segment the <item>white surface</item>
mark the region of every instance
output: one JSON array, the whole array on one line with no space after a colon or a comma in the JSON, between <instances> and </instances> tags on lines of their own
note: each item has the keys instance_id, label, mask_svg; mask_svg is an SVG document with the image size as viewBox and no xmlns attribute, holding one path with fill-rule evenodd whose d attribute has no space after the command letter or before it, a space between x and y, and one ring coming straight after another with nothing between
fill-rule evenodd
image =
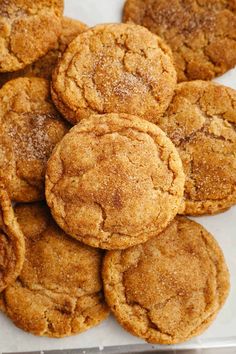
<instances>
[{"instance_id":1,"label":"white surface","mask_svg":"<svg viewBox=\"0 0 236 354\"><path fill-rule=\"evenodd\" d=\"M197 221L206 227L217 239L224 251L226 259L230 269L231 277L231 291L230 296L226 304L214 323L203 335L187 343L175 347L178 348L199 348L236 345L236 206L227 212L216 216L198 218ZM96 347L114 346L136 344L143 344L144 342L128 334L111 318L110 318L99 326L80 335L73 337L59 340L35 337L16 328L4 315L0 314L0 353L30 351L41 351L57 349L72 349ZM66 5L65 14L83 21L92 26L98 23L111 22L119 22L121 18L121 12L124 0L65 0ZM236 69L229 72L216 81L236 89Z\"/></svg>"}]
</instances>

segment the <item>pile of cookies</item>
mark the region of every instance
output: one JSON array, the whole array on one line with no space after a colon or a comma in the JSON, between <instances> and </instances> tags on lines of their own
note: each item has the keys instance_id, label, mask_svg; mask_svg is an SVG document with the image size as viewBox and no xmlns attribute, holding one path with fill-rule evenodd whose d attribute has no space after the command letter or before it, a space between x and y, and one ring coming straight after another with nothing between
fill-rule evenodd
<instances>
[{"instance_id":1,"label":"pile of cookies","mask_svg":"<svg viewBox=\"0 0 236 354\"><path fill-rule=\"evenodd\" d=\"M172 5L160 0L127 0L124 10L124 21L129 23L99 25L90 29L78 21L63 17L63 0L40 0L36 2L16 0L0 0L0 254L0 309L19 327L35 335L55 337L74 335L91 328L106 318L111 310L121 325L129 331L151 343L170 344L183 342L201 333L210 325L225 302L229 291L229 275L222 251L214 238L200 225L185 216L221 213L236 203L236 91L206 80L224 72L236 63L236 12L230 1L189 1L171 0Z\"/></svg>"}]
</instances>

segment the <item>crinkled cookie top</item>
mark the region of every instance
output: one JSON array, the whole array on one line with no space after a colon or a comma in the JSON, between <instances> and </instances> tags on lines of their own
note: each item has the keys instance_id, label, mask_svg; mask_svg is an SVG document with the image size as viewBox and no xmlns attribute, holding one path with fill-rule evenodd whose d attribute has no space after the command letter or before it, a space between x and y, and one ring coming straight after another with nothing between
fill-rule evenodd
<instances>
[{"instance_id":1,"label":"crinkled cookie top","mask_svg":"<svg viewBox=\"0 0 236 354\"><path fill-rule=\"evenodd\" d=\"M109 251L104 259L103 273L104 289L107 302L118 320L128 331L152 343L167 344L174 344L186 341L195 336L202 333L211 323L226 300L229 290L229 275L222 251L214 239L201 225L182 217L177 217L162 233L143 244L121 251Z\"/></svg>"},{"instance_id":2,"label":"crinkled cookie top","mask_svg":"<svg viewBox=\"0 0 236 354\"><path fill-rule=\"evenodd\" d=\"M177 213L183 196L184 174L179 156L174 146L164 133L155 125L139 118L123 114L109 114L104 116L94 115L72 128L54 150L47 166L46 181L46 196L48 204L56 221L67 233L83 242L92 246L110 249L125 248L145 241L164 229Z\"/></svg>"},{"instance_id":3,"label":"crinkled cookie top","mask_svg":"<svg viewBox=\"0 0 236 354\"><path fill-rule=\"evenodd\" d=\"M195 80L196 79L209 80L217 76L222 74L236 65L236 0L172 0L168 1L164 0L127 0L124 9L124 15L123 20L126 22L132 22L145 27L165 40L172 49L174 57L179 81Z\"/></svg>"},{"instance_id":4,"label":"crinkled cookie top","mask_svg":"<svg viewBox=\"0 0 236 354\"><path fill-rule=\"evenodd\" d=\"M52 94L54 102L58 108L68 120L75 124L83 118L87 118L92 114L97 113L101 114L117 112L137 115L151 121L164 112L171 100L176 83L176 74L173 64L171 51L161 39L144 28L136 25L118 24L98 25L79 35L68 47L53 75Z\"/></svg>"},{"instance_id":5,"label":"crinkled cookie top","mask_svg":"<svg viewBox=\"0 0 236 354\"><path fill-rule=\"evenodd\" d=\"M216 213L224 210L236 203L236 95L236 91L230 88L215 84L211 82L197 81L184 83L178 85L173 99L163 118L158 121L159 126L165 131L177 148L181 157L186 175L185 194L185 205L183 213L195 215Z\"/></svg>"},{"instance_id":6,"label":"crinkled cookie top","mask_svg":"<svg viewBox=\"0 0 236 354\"><path fill-rule=\"evenodd\" d=\"M7 83L0 89L0 177L4 182L12 200L20 202L30 202L44 199L44 182L46 163L54 147L62 138L69 129L67 121L63 120L51 102L49 85L49 81L39 78L18 78Z\"/></svg>"},{"instance_id":7,"label":"crinkled cookie top","mask_svg":"<svg viewBox=\"0 0 236 354\"><path fill-rule=\"evenodd\" d=\"M94 326L106 318L109 312L103 298L100 270L102 261L102 251L88 247L69 237L55 224L46 205L42 203L27 204L20 204L15 208L19 223L25 236L26 244L26 257L22 271L18 279L2 295L3 309L16 325L24 330L36 335L54 337L63 337L77 334Z\"/></svg>"},{"instance_id":8,"label":"crinkled cookie top","mask_svg":"<svg viewBox=\"0 0 236 354\"><path fill-rule=\"evenodd\" d=\"M61 18L63 11L64 4L63 0L39 0L35 1L29 0L0 0L0 72L16 71L35 61L40 57L44 55L57 44L58 38L61 32Z\"/></svg>"}]
</instances>

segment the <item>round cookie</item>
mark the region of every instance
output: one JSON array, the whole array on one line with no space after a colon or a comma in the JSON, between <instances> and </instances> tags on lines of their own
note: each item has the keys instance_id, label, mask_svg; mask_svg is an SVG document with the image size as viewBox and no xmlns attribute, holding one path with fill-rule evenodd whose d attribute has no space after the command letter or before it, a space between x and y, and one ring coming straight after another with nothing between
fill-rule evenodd
<instances>
[{"instance_id":1,"label":"round cookie","mask_svg":"<svg viewBox=\"0 0 236 354\"><path fill-rule=\"evenodd\" d=\"M131 333L142 338L151 343L168 344L174 344L186 341L195 336L200 334L210 325L225 302L229 291L229 275L222 252L214 238L200 225L183 217L177 217L162 233L143 244L121 251L109 251L105 257L103 268L103 278L105 295L107 302L120 324Z\"/></svg>"},{"instance_id":2,"label":"round cookie","mask_svg":"<svg viewBox=\"0 0 236 354\"><path fill-rule=\"evenodd\" d=\"M51 79L51 75L53 70L57 64L58 60L69 44L76 36L86 30L87 26L81 22L77 20L65 17L62 17L62 32L58 40L56 47L48 52L46 55L30 65L21 70L13 72L3 73L0 74L0 87L4 85L8 81L20 77L41 77L47 79Z\"/></svg>"},{"instance_id":3,"label":"round cookie","mask_svg":"<svg viewBox=\"0 0 236 354\"><path fill-rule=\"evenodd\" d=\"M191 215L212 214L221 212L230 207L236 203L236 157L235 153L236 149L236 91L232 89L209 82L200 81L182 83L178 85L173 100L163 118L158 121L158 125L165 131L177 148L181 157L186 175L185 194L185 201L183 207L182 213Z\"/></svg>"},{"instance_id":4,"label":"round cookie","mask_svg":"<svg viewBox=\"0 0 236 354\"><path fill-rule=\"evenodd\" d=\"M46 179L46 199L55 220L66 233L91 246L107 249L123 249L142 242L162 231L178 212L182 199L185 179L180 158L173 144L159 128L151 123L133 116L122 114L109 114L105 115L94 115L74 127L70 131L55 148L47 164Z\"/></svg>"},{"instance_id":5,"label":"round cookie","mask_svg":"<svg viewBox=\"0 0 236 354\"><path fill-rule=\"evenodd\" d=\"M26 331L36 335L54 337L64 337L80 333L96 325L108 316L109 311L104 301L102 290L102 282L100 272L102 260L102 252L84 245L66 235L54 222L47 207L42 202L28 205L18 205L15 209L18 220L25 236L26 244L26 257L22 271L16 282L7 288L2 295L2 300L4 311L13 321L17 326Z\"/></svg>"},{"instance_id":6,"label":"round cookie","mask_svg":"<svg viewBox=\"0 0 236 354\"><path fill-rule=\"evenodd\" d=\"M15 281L21 270L23 265L25 253L25 246L24 237L16 220L13 209L11 205L11 202L3 184L0 181L0 293L8 286Z\"/></svg>"},{"instance_id":7,"label":"round cookie","mask_svg":"<svg viewBox=\"0 0 236 354\"><path fill-rule=\"evenodd\" d=\"M63 11L64 4L63 0L39 0L35 1L27 0L0 0L0 72L16 71L23 68L27 65L32 63L44 55L57 44L58 38L61 32L61 18Z\"/></svg>"},{"instance_id":8,"label":"round cookie","mask_svg":"<svg viewBox=\"0 0 236 354\"><path fill-rule=\"evenodd\" d=\"M2 179L7 187L11 199L15 201L29 202L44 199L44 181L46 162L54 147L69 129L67 122L63 120L59 114L55 109L50 99L50 90L48 81L40 78L18 78L7 83L0 89L0 179Z\"/></svg>"},{"instance_id":9,"label":"round cookie","mask_svg":"<svg viewBox=\"0 0 236 354\"><path fill-rule=\"evenodd\" d=\"M220 0L185 1L181 0L127 0L124 9L123 21L128 22L132 22L147 27L149 30L165 39L170 46L174 55L176 68L178 76L178 81L182 81L198 79L209 80L217 76L222 74L236 65L236 10L235 1L228 0L224 1Z\"/></svg>"},{"instance_id":10,"label":"round cookie","mask_svg":"<svg viewBox=\"0 0 236 354\"><path fill-rule=\"evenodd\" d=\"M150 121L155 119L165 111L172 97L176 82L176 75L170 50L161 39L142 27L130 24L107 24L97 26L81 34L70 44L53 74L52 95L54 102L63 115L74 124L84 118L88 118L92 114L97 113L101 114L117 112L138 115Z\"/></svg>"}]
</instances>

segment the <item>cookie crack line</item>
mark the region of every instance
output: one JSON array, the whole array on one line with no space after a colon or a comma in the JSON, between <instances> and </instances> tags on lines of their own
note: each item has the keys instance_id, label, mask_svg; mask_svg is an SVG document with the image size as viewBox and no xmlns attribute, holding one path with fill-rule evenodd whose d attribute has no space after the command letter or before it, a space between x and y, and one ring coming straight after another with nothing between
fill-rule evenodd
<instances>
[{"instance_id":1,"label":"cookie crack line","mask_svg":"<svg viewBox=\"0 0 236 354\"><path fill-rule=\"evenodd\" d=\"M106 211L104 207L103 207L101 203L95 201L94 204L98 206L100 208L102 215L102 220L100 224L100 230L104 232L106 231L105 229L105 225L107 217Z\"/></svg>"},{"instance_id":2,"label":"cookie crack line","mask_svg":"<svg viewBox=\"0 0 236 354\"><path fill-rule=\"evenodd\" d=\"M145 228L140 231L132 235L130 234L118 232L114 232L106 231L104 228L105 223L107 218L107 214L104 207L103 207L101 203L94 201L93 204L98 206L100 208L102 215L103 220L102 221L99 228L102 232L109 234L104 238L106 239L101 239L100 235L96 235L84 234L83 236L79 235L76 236L80 239L83 240L87 238L92 238L96 240L99 240L99 244L101 245L106 244L108 239L115 237L127 237L136 239L144 233L145 233ZM63 222L67 225L68 230L70 230L70 223L65 219L67 218L63 218ZM156 218L157 220L161 212L160 210ZM153 226L153 231L150 231L150 233L154 233L155 228ZM82 199L79 200L83 201Z\"/></svg>"},{"instance_id":3,"label":"cookie crack line","mask_svg":"<svg viewBox=\"0 0 236 354\"><path fill-rule=\"evenodd\" d=\"M14 23L18 21L18 19L23 19L29 17L34 18L32 17L36 18L36 15L31 15L31 17L28 13L28 15L23 15L25 16L20 15L15 18L11 21L10 28L11 26L10 32L5 40L6 42L6 46L7 54L16 59L17 61L17 68L13 70L7 69L5 68L4 64L0 63L0 69L4 70L1 72L3 73L13 72L16 70L20 70L25 68L30 63L20 58L20 54L15 50L15 52L12 47L11 40L14 24ZM55 18L59 19L59 17L54 14ZM39 13L40 16L38 17L42 16L41 10ZM50 10L52 9L50 6Z\"/></svg>"},{"instance_id":4,"label":"cookie crack line","mask_svg":"<svg viewBox=\"0 0 236 354\"><path fill-rule=\"evenodd\" d=\"M151 324L152 329L154 325L154 329L158 331L160 334L168 336L173 339L177 337L173 334L169 333L162 330L160 328L156 323L152 321L150 313L153 309L140 304L138 301L129 301L126 292L126 290L123 284L124 283L123 278L125 273L129 270L134 267L136 268L142 260L140 254L138 262L135 263L135 265L133 264L127 269L122 273L122 282L123 292L125 296L125 301L127 302L122 302L123 304L127 304L131 309L133 306L137 306L140 308L145 310L146 311L146 315L148 319ZM188 332L186 335L178 337L180 340L185 338L186 336L190 336L195 334L205 321L206 322L214 313L215 312L211 312L206 318L205 317L203 313L201 317L201 322L198 327ZM162 307L166 306L167 303L173 299L175 299L180 297L182 297L178 294L171 296L162 303L161 303L154 305L154 307L158 305ZM204 244L206 245L207 253L211 261L215 268L216 268L215 263L210 254L208 251L207 244L204 238ZM205 291L205 286L204 288L200 288L193 291L190 293L197 293L201 290ZM112 287L120 283L119 282L117 283L112 283ZM145 333L148 333L149 329L148 327ZM207 302L206 302L205 306L205 310L206 310ZM191 321L187 322L191 324ZM203 232L200 233L203 235ZM151 337L151 334L148 336ZM159 248L158 251L160 252ZM216 291L218 288L217 286Z\"/></svg>"},{"instance_id":5,"label":"cookie crack line","mask_svg":"<svg viewBox=\"0 0 236 354\"><path fill-rule=\"evenodd\" d=\"M160 13L160 19L156 18L155 14L159 14L157 10L153 9L150 3L145 4L141 2L136 4L133 0L128 0L124 8L123 17L123 21L127 23L129 19L132 23L142 24L155 33L161 35L168 42L174 43L179 41L180 37L183 45L173 50L174 56L179 55L182 61L181 65L178 65L178 57L177 60L177 64L180 75L182 72L184 76L180 81L185 81L192 74L188 72L190 62L188 53L186 54L183 48L187 48L190 52L195 54L197 49L198 56L202 56L204 61L202 65L207 64L208 76L214 77L215 76L226 71L225 64L228 68L232 68L232 64L221 58L220 60L214 60L211 55L207 53L207 49L211 43L218 41L227 39L236 43L236 37L232 34L228 33L227 29L222 32L213 31L215 24L212 18L211 23L213 27L209 28L205 26L204 22L206 11L211 11L213 14L213 18L217 18L220 13L234 18L236 14L230 7L228 3L218 8L207 8L204 4L200 4L197 0L197 8L192 9L191 5L189 6L184 6L181 3L180 13L193 13L193 15L199 14L199 16L191 16L190 15L185 27L180 26L175 24L167 23L165 11L169 9L164 6L164 14ZM191 19L196 17L193 30L194 32L200 31L204 37L204 43L200 43L197 48L192 48L190 42L192 31L188 29L189 25L191 26ZM173 36L169 35L173 26L177 33ZM136 11L133 11L132 5ZM184 69L182 66L184 63ZM144 10L142 7L143 4Z\"/></svg>"},{"instance_id":6,"label":"cookie crack line","mask_svg":"<svg viewBox=\"0 0 236 354\"><path fill-rule=\"evenodd\" d=\"M184 150L185 152L184 145L190 143L196 138L199 133L203 133L204 135L205 136L214 139L212 140L217 140L226 142L230 142L232 143L234 142L233 139L224 137L223 135L217 135L214 133L209 131L207 128L209 128L209 125L206 123L202 128L195 131L186 137L181 138L177 144L176 142L176 147L179 148L183 148L183 152ZM229 153L226 155L233 155L233 153ZM236 141L236 134L234 140ZM224 153L222 152L220 153L224 155ZM236 129L236 127L233 128Z\"/></svg>"},{"instance_id":7,"label":"cookie crack line","mask_svg":"<svg viewBox=\"0 0 236 354\"><path fill-rule=\"evenodd\" d=\"M201 198L200 200L196 199L190 195L190 192L186 192L185 190L184 195L185 201L186 203L190 203L203 204L209 202L222 202L226 200L231 199L232 195L232 194L236 189L236 181L235 184L232 188L231 194L223 198L219 198L211 199L212 198L207 199L203 199ZM196 179L193 172L193 167L194 159L192 159L189 161L189 165L191 169L190 179L194 184L194 189L196 193L199 189L200 189L197 184ZM229 208L231 206L229 206L225 208ZM231 155L232 154L228 155L231 156ZM236 197L235 198L236 200Z\"/></svg>"},{"instance_id":8,"label":"cookie crack line","mask_svg":"<svg viewBox=\"0 0 236 354\"><path fill-rule=\"evenodd\" d=\"M89 114L94 113L110 113L115 110L111 107L115 104L116 110L128 113L138 113L136 107L138 101L143 106L140 114L150 120L155 118L154 108L157 107L157 114L162 114L167 107L170 100L173 94L176 77L173 63L168 52L164 50L156 37L141 26L137 26L133 24L108 24L101 25L89 30L70 46L58 66L54 73L52 87L55 103L67 119L75 123L83 118L88 118ZM136 34L140 32L140 38L144 37L145 31L147 36L147 44L140 46L136 46L130 43L131 40L136 41ZM138 60L145 61L146 70L139 70L137 66ZM104 74L111 85L105 85L101 80ZM142 90L147 96L147 102L141 102ZM83 65L84 53L88 55L88 65ZM78 101L76 93L69 94L73 86L80 98ZM164 80L169 82L168 89L164 88ZM99 43L99 48L95 51L93 43ZM153 51L160 60L155 61L153 58ZM131 103L129 106L126 95L130 96ZM68 86L66 93L62 86ZM113 69L113 75L108 71ZM133 57L126 60L133 53ZM88 90L86 90L86 84L88 84ZM161 101L159 96L163 96ZM151 55L147 54L150 50ZM114 84L117 79L117 85ZM114 58L113 62L110 57ZM150 100L151 104L147 105ZM140 81L140 85L136 83Z\"/></svg>"},{"instance_id":9,"label":"cookie crack line","mask_svg":"<svg viewBox=\"0 0 236 354\"><path fill-rule=\"evenodd\" d=\"M92 130L77 132L77 135L84 135L90 132L92 136L101 137L109 135L118 134L132 141L138 141L142 143L142 139L134 138L131 137L123 133L127 130L133 130L139 133L146 134L151 138L155 146L159 145L162 150L166 147L155 141L155 136L151 133L142 130L135 127L126 127L128 128L124 129L113 131L106 133L96 133L98 132ZM177 175L173 172L175 172L170 166L169 160L171 153L169 155L167 159L163 159L159 153L158 149L157 153L163 163L164 162L168 167L169 171L170 171L174 174L175 178L172 179L175 180ZM80 176L80 177L89 172L93 170L96 166L94 165L93 167L85 171L83 175ZM130 163L134 165L134 164L130 159L128 155L127 154L127 159L129 159ZM51 177L47 175L49 179ZM159 137L158 134L156 137ZM77 177L79 176L75 176L73 177Z\"/></svg>"},{"instance_id":10,"label":"cookie crack line","mask_svg":"<svg viewBox=\"0 0 236 354\"><path fill-rule=\"evenodd\" d=\"M197 322L192 322L190 318L187 322L188 325L195 324L188 332L183 334L174 334L167 331L162 331L160 326L152 320L152 316L151 312L156 308L153 304L151 309L141 305L139 301L128 300L129 296L124 284L124 275L131 267L136 268L142 259L142 251L138 252L140 253L137 261L135 252L135 261L127 269L126 264L127 259L125 258L124 271L121 270L122 266L121 261L122 251L116 251L117 257L107 259L106 265L108 273L103 280L105 284L105 293L107 300L116 316L118 321L126 328L133 333L144 338L152 343L156 343L157 337L152 331L153 329L159 332L158 339L162 335L166 336L176 343L183 341L190 337L197 335L207 328L215 317L225 301L228 292L227 285L223 286L219 283L223 280L223 275L227 281L227 267L224 262L223 255L219 247L214 239L204 229L200 229L199 237L205 246L206 252L210 260L210 266L211 274L216 278L215 291L218 300L216 301L215 297L208 300L206 291L208 288L208 277L205 279L204 286L194 290L194 292L204 292L205 306L200 315ZM144 322L142 326L134 329L131 324L139 320L139 315ZM163 303L157 304L158 306L165 306L171 299L178 298L179 294L167 298ZM109 298L109 293L113 289L117 289L118 293ZM144 320L144 311L149 324ZM178 234L181 226L178 222ZM122 311L126 313L122 318ZM135 247L140 249L143 245ZM167 337L164 341L166 344ZM190 223L194 223L189 220Z\"/></svg>"},{"instance_id":11,"label":"cookie crack line","mask_svg":"<svg viewBox=\"0 0 236 354\"><path fill-rule=\"evenodd\" d=\"M65 71L65 76L66 76L72 80L76 85L79 90L83 91L83 98L86 103L87 108L90 108L95 113L101 114L105 112L104 106L106 103L106 98L103 98L101 90L98 87L94 76L95 76L96 72L96 68L99 67L99 62L97 63L95 69L94 67L93 73L90 77L96 91L99 95L100 99L103 99L103 107L104 108L100 109L91 104L91 103L87 97L85 91L86 87L86 83L85 82L82 86L78 84L76 78L73 76L69 74L69 70L71 69L72 63L77 55L76 53L73 58L72 56L71 62L68 64L68 68ZM124 73L131 74L138 79L147 87L149 91L152 95L156 102L160 102L160 99L156 98L154 94L154 89L152 86L152 84L141 75L137 74L137 69L135 73L131 71L127 70L127 68L124 61L126 56L130 51L131 53L134 51L126 50L128 51L124 53L124 55L122 59L122 65L125 70ZM56 89L56 97L60 97L60 101L70 110L72 109L74 113L78 114L78 110L71 108L71 106L67 104L63 98ZM162 60L160 60L160 61L162 65L162 70L163 71L158 74L160 75L165 72L168 73L170 72L166 69L164 67ZM141 57L147 58L146 53L145 55L143 51L141 51ZM120 48L123 49L123 46L119 45ZM140 52L136 53L140 55Z\"/></svg>"},{"instance_id":12,"label":"cookie crack line","mask_svg":"<svg viewBox=\"0 0 236 354\"><path fill-rule=\"evenodd\" d=\"M159 326L155 323L153 321L151 318L150 311L151 313L151 309L147 309L145 306L141 305L137 302L131 302L133 303L128 302L126 294L125 293L126 303L132 308L133 306L137 306L143 310L145 310L147 318L149 322L149 326L146 330L145 333L147 336L147 340L151 335L147 335L150 334L148 333L150 329L154 329L160 333L160 334L165 335L173 339L174 337L171 333L167 332L161 330Z\"/></svg>"},{"instance_id":13,"label":"cookie crack line","mask_svg":"<svg viewBox=\"0 0 236 354\"><path fill-rule=\"evenodd\" d=\"M70 292L66 292L65 289L62 291L58 291L58 289L56 289L48 288L42 285L39 284L38 283L36 288L30 286L25 283L21 277L20 275L17 279L17 281L21 286L23 288L29 290L29 291L34 293L38 293L50 299L52 299L52 298L49 294L56 295L62 295L62 294L67 296L71 298L69 299L79 299L84 297L94 295L92 294L100 293L100 291L95 292L93 291L87 291L80 287L77 288L77 290L79 290L83 292L84 293L80 295L72 296L71 297ZM49 293L47 295L45 292Z\"/></svg>"}]
</instances>

